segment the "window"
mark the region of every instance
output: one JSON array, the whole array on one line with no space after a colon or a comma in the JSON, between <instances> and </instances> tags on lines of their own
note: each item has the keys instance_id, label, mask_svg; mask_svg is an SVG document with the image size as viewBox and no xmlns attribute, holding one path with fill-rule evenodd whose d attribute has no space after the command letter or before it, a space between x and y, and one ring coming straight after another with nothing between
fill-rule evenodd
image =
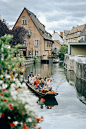
<instances>
[{"instance_id":1,"label":"window","mask_svg":"<svg viewBox=\"0 0 86 129\"><path fill-rule=\"evenodd\" d=\"M49 46L50 48L50 44L49 42Z\"/></svg>"},{"instance_id":2,"label":"window","mask_svg":"<svg viewBox=\"0 0 86 129\"><path fill-rule=\"evenodd\" d=\"M27 44L25 39L23 42L23 46L26 46Z\"/></svg>"},{"instance_id":3,"label":"window","mask_svg":"<svg viewBox=\"0 0 86 129\"><path fill-rule=\"evenodd\" d=\"M35 44L33 45L38 46L39 40L35 40Z\"/></svg>"},{"instance_id":4,"label":"window","mask_svg":"<svg viewBox=\"0 0 86 129\"><path fill-rule=\"evenodd\" d=\"M27 24L27 20L22 20L22 24L25 24L23 25Z\"/></svg>"},{"instance_id":5,"label":"window","mask_svg":"<svg viewBox=\"0 0 86 129\"><path fill-rule=\"evenodd\" d=\"M30 35L32 35L32 30L30 30Z\"/></svg>"},{"instance_id":6,"label":"window","mask_svg":"<svg viewBox=\"0 0 86 129\"><path fill-rule=\"evenodd\" d=\"M47 43L47 48L48 46L48 41Z\"/></svg>"}]
</instances>

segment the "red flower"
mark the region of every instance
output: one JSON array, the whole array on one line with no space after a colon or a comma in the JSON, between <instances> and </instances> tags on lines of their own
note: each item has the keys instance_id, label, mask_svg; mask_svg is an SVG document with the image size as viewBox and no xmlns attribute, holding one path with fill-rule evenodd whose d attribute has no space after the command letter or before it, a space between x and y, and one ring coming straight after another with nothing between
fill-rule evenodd
<instances>
[{"instance_id":1,"label":"red flower","mask_svg":"<svg viewBox=\"0 0 86 129\"><path fill-rule=\"evenodd\" d=\"M40 99L42 100L40 101L45 102L45 99L43 98Z\"/></svg>"},{"instance_id":2,"label":"red flower","mask_svg":"<svg viewBox=\"0 0 86 129\"><path fill-rule=\"evenodd\" d=\"M41 127L37 128L40 129L41 129Z\"/></svg>"},{"instance_id":3,"label":"red flower","mask_svg":"<svg viewBox=\"0 0 86 129\"><path fill-rule=\"evenodd\" d=\"M14 123L10 123L10 125L12 128L16 125Z\"/></svg>"},{"instance_id":4,"label":"red flower","mask_svg":"<svg viewBox=\"0 0 86 129\"><path fill-rule=\"evenodd\" d=\"M5 89L3 89L0 91L4 92L7 90Z\"/></svg>"},{"instance_id":5,"label":"red flower","mask_svg":"<svg viewBox=\"0 0 86 129\"><path fill-rule=\"evenodd\" d=\"M41 118L42 119L44 119L42 115Z\"/></svg>"},{"instance_id":6,"label":"red flower","mask_svg":"<svg viewBox=\"0 0 86 129\"><path fill-rule=\"evenodd\" d=\"M7 99L2 100L5 102L7 102Z\"/></svg>"},{"instance_id":7,"label":"red flower","mask_svg":"<svg viewBox=\"0 0 86 129\"><path fill-rule=\"evenodd\" d=\"M34 127L36 127L36 124L33 124Z\"/></svg>"},{"instance_id":8,"label":"red flower","mask_svg":"<svg viewBox=\"0 0 86 129\"><path fill-rule=\"evenodd\" d=\"M23 126L27 125L26 124L25 121L22 125Z\"/></svg>"},{"instance_id":9,"label":"red flower","mask_svg":"<svg viewBox=\"0 0 86 129\"><path fill-rule=\"evenodd\" d=\"M1 92L0 94L3 98L4 96Z\"/></svg>"},{"instance_id":10,"label":"red flower","mask_svg":"<svg viewBox=\"0 0 86 129\"><path fill-rule=\"evenodd\" d=\"M36 118L37 122L39 123L41 119L40 118Z\"/></svg>"},{"instance_id":11,"label":"red flower","mask_svg":"<svg viewBox=\"0 0 86 129\"><path fill-rule=\"evenodd\" d=\"M6 115L3 113L1 113L1 117L4 117Z\"/></svg>"},{"instance_id":12,"label":"red flower","mask_svg":"<svg viewBox=\"0 0 86 129\"><path fill-rule=\"evenodd\" d=\"M29 127L28 126L24 126L23 129L29 129Z\"/></svg>"},{"instance_id":13,"label":"red flower","mask_svg":"<svg viewBox=\"0 0 86 129\"><path fill-rule=\"evenodd\" d=\"M18 91L18 88L15 88L16 91Z\"/></svg>"},{"instance_id":14,"label":"red flower","mask_svg":"<svg viewBox=\"0 0 86 129\"><path fill-rule=\"evenodd\" d=\"M8 106L10 110L13 110L14 109L11 103L9 102Z\"/></svg>"}]
</instances>

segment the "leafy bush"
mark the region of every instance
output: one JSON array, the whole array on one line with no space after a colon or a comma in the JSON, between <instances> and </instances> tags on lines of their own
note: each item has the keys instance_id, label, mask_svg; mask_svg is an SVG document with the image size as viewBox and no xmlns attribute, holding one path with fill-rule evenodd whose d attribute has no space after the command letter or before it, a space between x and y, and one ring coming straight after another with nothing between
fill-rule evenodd
<instances>
[{"instance_id":1,"label":"leafy bush","mask_svg":"<svg viewBox=\"0 0 86 129\"><path fill-rule=\"evenodd\" d=\"M15 50L17 53L18 51L18 47L19 49L20 45L18 45L13 48L11 48L9 43L12 37L11 35L6 35L0 38L0 119L5 118L8 122L10 126L14 129L27 129L36 127L37 121L38 123L36 116L37 108L37 104L36 102L38 98L32 95L29 90L28 90L26 85L23 81L23 75L22 75L25 71L25 66L23 65L24 59L25 61L24 57L14 57ZM8 44L8 48L7 46Z\"/></svg>"},{"instance_id":2,"label":"leafy bush","mask_svg":"<svg viewBox=\"0 0 86 129\"><path fill-rule=\"evenodd\" d=\"M68 52L68 46L66 45L62 45L60 49L59 50L59 56L63 61L64 57L64 54L67 54Z\"/></svg>"}]
</instances>

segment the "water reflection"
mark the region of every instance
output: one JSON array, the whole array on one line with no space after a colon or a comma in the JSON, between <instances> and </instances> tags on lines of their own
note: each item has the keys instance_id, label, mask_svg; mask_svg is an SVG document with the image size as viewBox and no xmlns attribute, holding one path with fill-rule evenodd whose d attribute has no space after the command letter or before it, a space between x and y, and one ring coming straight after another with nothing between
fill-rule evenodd
<instances>
[{"instance_id":1,"label":"water reflection","mask_svg":"<svg viewBox=\"0 0 86 129\"><path fill-rule=\"evenodd\" d=\"M58 105L58 103L55 97L47 97L43 99L46 101L42 102L41 100L41 96L38 101L38 103L41 109L44 109L42 108L46 107L46 109L52 109L52 107L55 107L53 106Z\"/></svg>"},{"instance_id":2,"label":"water reflection","mask_svg":"<svg viewBox=\"0 0 86 129\"><path fill-rule=\"evenodd\" d=\"M29 65L26 66L25 77L27 80L27 76L31 73L29 72L33 72L34 75L39 74L40 74L41 77L47 76L45 77L51 77L51 75L53 75L55 71L53 70L58 67L63 68L63 62L59 62L61 63L53 64L54 63L47 64L43 64L39 63L34 65L35 64Z\"/></svg>"},{"instance_id":3,"label":"water reflection","mask_svg":"<svg viewBox=\"0 0 86 129\"><path fill-rule=\"evenodd\" d=\"M52 63L48 64L43 64L39 63L34 65L32 64L33 65L28 65L26 68L25 78L27 78L28 74L31 72L33 72L34 75L39 74L42 76L40 77L45 77L43 76L50 77L54 72L53 71L53 67Z\"/></svg>"},{"instance_id":4,"label":"water reflection","mask_svg":"<svg viewBox=\"0 0 86 129\"><path fill-rule=\"evenodd\" d=\"M85 104L86 104L86 81L81 79L77 77L76 76L74 72L75 71L71 71L65 70L65 74L68 82L69 82L69 84L74 86L76 90L77 98Z\"/></svg>"}]
</instances>

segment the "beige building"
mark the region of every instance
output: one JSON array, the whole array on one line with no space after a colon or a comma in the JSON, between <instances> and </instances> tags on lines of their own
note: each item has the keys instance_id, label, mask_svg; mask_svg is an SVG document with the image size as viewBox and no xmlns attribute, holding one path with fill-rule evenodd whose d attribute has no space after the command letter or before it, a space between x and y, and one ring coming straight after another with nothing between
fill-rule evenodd
<instances>
[{"instance_id":1,"label":"beige building","mask_svg":"<svg viewBox=\"0 0 86 129\"><path fill-rule=\"evenodd\" d=\"M16 22L14 26L14 27L19 26L21 26L28 30L30 35L31 35L31 38L29 39L25 38L24 43L22 45L21 49L20 49L22 54L24 54L25 56L34 55L32 56L36 55L39 56L43 55L41 56L46 55L48 58L48 55L50 55L52 51L53 40L52 39L52 35L45 30L45 26L39 21L35 14L34 14L30 11L28 9L24 8Z\"/></svg>"},{"instance_id":2,"label":"beige building","mask_svg":"<svg viewBox=\"0 0 86 129\"><path fill-rule=\"evenodd\" d=\"M59 41L58 40L54 40L53 49L52 50L56 53L58 53L60 48L61 48L61 45Z\"/></svg>"},{"instance_id":3,"label":"beige building","mask_svg":"<svg viewBox=\"0 0 86 129\"><path fill-rule=\"evenodd\" d=\"M82 25L76 27L72 27L72 28L66 36L66 43L75 42L73 43L77 42L75 43L79 42L80 38L81 40L81 34L84 29L86 24Z\"/></svg>"},{"instance_id":4,"label":"beige building","mask_svg":"<svg viewBox=\"0 0 86 129\"><path fill-rule=\"evenodd\" d=\"M68 45L67 41L66 43L67 34L71 31L67 30L64 30L63 32L63 36L64 44Z\"/></svg>"},{"instance_id":5,"label":"beige building","mask_svg":"<svg viewBox=\"0 0 86 129\"><path fill-rule=\"evenodd\" d=\"M82 25L76 27L73 27L69 33L67 34L66 39L66 43L68 43L68 54L71 55L81 55L86 56L86 24Z\"/></svg>"}]
</instances>

